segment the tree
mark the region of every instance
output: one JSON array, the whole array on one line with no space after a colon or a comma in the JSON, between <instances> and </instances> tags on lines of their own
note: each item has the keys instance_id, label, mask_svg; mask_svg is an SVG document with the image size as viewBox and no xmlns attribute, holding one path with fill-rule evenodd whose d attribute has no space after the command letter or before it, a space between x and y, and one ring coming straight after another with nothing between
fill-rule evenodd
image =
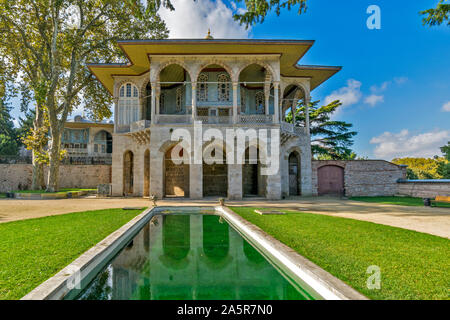
<instances>
[{"instance_id":1,"label":"tree","mask_svg":"<svg viewBox=\"0 0 450 320\"><path fill-rule=\"evenodd\" d=\"M84 100L97 102L85 106L99 119L111 116L110 106L112 98L84 66L87 61L107 62L116 62L124 57L114 43L120 38L165 38L168 34L166 27L154 10L147 10L141 1L91 0L19 0L14 2L7 0L0 0L0 30L3 39L0 44L8 56L15 69L24 74L24 87L31 91L33 100L36 105L36 118L41 122L35 125L33 141L37 143L37 137L42 135L41 129L45 127L43 119L48 119L48 125L50 138L48 148L49 173L47 187L47 191L57 191L59 187L59 164L62 156L61 143L61 135L66 121L74 106ZM153 5L156 1L148 1ZM38 153L42 153L46 150L42 149Z\"/></svg>"},{"instance_id":2,"label":"tree","mask_svg":"<svg viewBox=\"0 0 450 320\"><path fill-rule=\"evenodd\" d=\"M446 145L441 147L440 149L444 156L444 160L439 163L437 171L442 177L444 179L450 179L450 141L446 143L448 144Z\"/></svg>"},{"instance_id":3,"label":"tree","mask_svg":"<svg viewBox=\"0 0 450 320\"><path fill-rule=\"evenodd\" d=\"M238 13L234 14L234 19L241 24L245 24L246 28L251 25L258 23L263 23L265 18L270 11L274 10L278 17L280 14L282 9L292 10L290 9L298 5L298 14L305 13L307 8L306 4L307 0L269 0L271 1L263 0L235 0L236 3L239 4L243 2L245 6L243 13Z\"/></svg>"},{"instance_id":4,"label":"tree","mask_svg":"<svg viewBox=\"0 0 450 320\"><path fill-rule=\"evenodd\" d=\"M19 147L17 142L17 138L13 122L10 115L10 109L11 109L8 105L7 101L7 97L3 96L2 98L0 95L0 155L17 155Z\"/></svg>"},{"instance_id":5,"label":"tree","mask_svg":"<svg viewBox=\"0 0 450 320\"><path fill-rule=\"evenodd\" d=\"M445 173L444 171L447 164L448 166L448 161L443 157L439 157L437 156L433 158L415 158L411 157L399 158L394 158L391 162L401 165L408 165L407 174L407 179L441 179L445 178Z\"/></svg>"},{"instance_id":6,"label":"tree","mask_svg":"<svg viewBox=\"0 0 450 320\"><path fill-rule=\"evenodd\" d=\"M445 158L450 161L450 141L446 143L448 144L443 146L440 149L442 153L443 153Z\"/></svg>"},{"instance_id":7,"label":"tree","mask_svg":"<svg viewBox=\"0 0 450 320\"><path fill-rule=\"evenodd\" d=\"M437 8L433 8L423 11L421 11L420 14L425 16L422 21L424 25L432 26L439 25L446 22L448 27L449 25L450 27L449 13L450 15L450 3L448 3L448 0L440 0L436 7Z\"/></svg>"},{"instance_id":8,"label":"tree","mask_svg":"<svg viewBox=\"0 0 450 320\"><path fill-rule=\"evenodd\" d=\"M311 135L311 150L314 157L320 159L339 160L337 159L347 160L356 159L356 154L350 148L353 144L353 137L358 133L354 131L350 131L353 125L349 123L342 121L331 120L331 116L342 104L338 99L324 106L319 106L319 101L314 101L309 104L310 133ZM295 125L298 126L305 124L305 107L303 101L296 106L295 115ZM288 122L292 122L292 112L285 117Z\"/></svg>"}]
</instances>

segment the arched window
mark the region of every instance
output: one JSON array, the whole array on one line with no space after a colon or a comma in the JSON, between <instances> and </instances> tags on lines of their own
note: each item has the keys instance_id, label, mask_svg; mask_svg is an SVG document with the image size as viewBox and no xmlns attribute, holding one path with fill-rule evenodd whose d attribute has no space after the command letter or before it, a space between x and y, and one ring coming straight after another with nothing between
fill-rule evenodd
<instances>
[{"instance_id":1,"label":"arched window","mask_svg":"<svg viewBox=\"0 0 450 320\"><path fill-rule=\"evenodd\" d=\"M263 114L265 110L264 111L265 99L264 92L262 91L258 91L255 95L255 101L256 113L259 114Z\"/></svg>"},{"instance_id":2,"label":"arched window","mask_svg":"<svg viewBox=\"0 0 450 320\"><path fill-rule=\"evenodd\" d=\"M130 83L125 83L127 84L122 85L119 91L119 107L118 105L119 113L119 125L127 125L139 120L138 117L139 111L138 113L139 107L139 95L138 90L136 86Z\"/></svg>"},{"instance_id":3,"label":"arched window","mask_svg":"<svg viewBox=\"0 0 450 320\"><path fill-rule=\"evenodd\" d=\"M207 101L208 99L208 85L207 80L208 82L208 78L207 74L201 73L198 78L197 98L197 101Z\"/></svg>"},{"instance_id":4,"label":"arched window","mask_svg":"<svg viewBox=\"0 0 450 320\"><path fill-rule=\"evenodd\" d=\"M180 87L176 89L176 112L179 113L182 111L182 105L183 89L184 88Z\"/></svg>"},{"instance_id":5,"label":"arched window","mask_svg":"<svg viewBox=\"0 0 450 320\"><path fill-rule=\"evenodd\" d=\"M230 80L228 75L226 74L219 74L218 77L218 89L217 87L218 93L218 101L230 101Z\"/></svg>"}]
</instances>

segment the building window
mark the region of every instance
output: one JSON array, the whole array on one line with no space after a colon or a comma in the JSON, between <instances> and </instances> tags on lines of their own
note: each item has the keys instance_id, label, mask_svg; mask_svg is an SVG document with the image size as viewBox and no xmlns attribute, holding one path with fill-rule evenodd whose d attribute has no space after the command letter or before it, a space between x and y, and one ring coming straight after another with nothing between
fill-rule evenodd
<instances>
[{"instance_id":1,"label":"building window","mask_svg":"<svg viewBox=\"0 0 450 320\"><path fill-rule=\"evenodd\" d=\"M180 87L176 89L176 112L179 113L182 111L182 103L183 91L182 87Z\"/></svg>"},{"instance_id":2,"label":"building window","mask_svg":"<svg viewBox=\"0 0 450 320\"><path fill-rule=\"evenodd\" d=\"M265 110L264 109L265 99L264 92L262 91L258 91L255 95L255 101L256 113L259 114L263 114Z\"/></svg>"},{"instance_id":3,"label":"building window","mask_svg":"<svg viewBox=\"0 0 450 320\"><path fill-rule=\"evenodd\" d=\"M140 120L138 119L139 101L139 95L138 90L136 86L130 83L125 83L127 84L122 85L119 91L119 107L118 105L119 111L119 125L126 125L134 122Z\"/></svg>"},{"instance_id":4,"label":"building window","mask_svg":"<svg viewBox=\"0 0 450 320\"><path fill-rule=\"evenodd\" d=\"M208 82L208 78L207 74L201 73L198 78L197 89L197 101L207 101L208 99L208 85L207 80Z\"/></svg>"},{"instance_id":5,"label":"building window","mask_svg":"<svg viewBox=\"0 0 450 320\"><path fill-rule=\"evenodd\" d=\"M217 87L218 93L218 101L230 101L230 80L228 75L226 74L219 74L218 77L218 89Z\"/></svg>"}]
</instances>

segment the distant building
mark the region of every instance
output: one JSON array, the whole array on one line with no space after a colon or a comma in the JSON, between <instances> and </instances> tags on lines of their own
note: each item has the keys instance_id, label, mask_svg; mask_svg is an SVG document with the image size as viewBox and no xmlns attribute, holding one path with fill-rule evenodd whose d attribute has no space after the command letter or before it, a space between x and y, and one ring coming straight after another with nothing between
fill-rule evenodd
<instances>
[{"instance_id":1,"label":"distant building","mask_svg":"<svg viewBox=\"0 0 450 320\"><path fill-rule=\"evenodd\" d=\"M90 163L101 164L110 164L113 150L113 138L112 136L114 128L112 121L108 122L94 122L86 119L81 116L75 116L74 118L67 121L63 132L61 141L63 149L67 150L67 156L63 163L92 164Z\"/></svg>"}]
</instances>

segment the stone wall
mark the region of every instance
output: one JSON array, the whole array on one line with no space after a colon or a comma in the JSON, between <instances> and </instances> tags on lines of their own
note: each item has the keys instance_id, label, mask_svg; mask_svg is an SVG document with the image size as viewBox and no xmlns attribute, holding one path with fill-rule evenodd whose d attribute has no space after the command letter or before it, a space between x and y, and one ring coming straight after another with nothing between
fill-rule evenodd
<instances>
[{"instance_id":1,"label":"stone wall","mask_svg":"<svg viewBox=\"0 0 450 320\"><path fill-rule=\"evenodd\" d=\"M406 178L406 167L396 165L392 163L382 160L316 160L312 162L312 181L314 194L317 195L318 184L317 171L319 167L327 165L334 165L344 168L344 187L346 196L391 196L398 193L397 180Z\"/></svg>"},{"instance_id":2,"label":"stone wall","mask_svg":"<svg viewBox=\"0 0 450 320\"><path fill-rule=\"evenodd\" d=\"M405 195L415 197L429 198L433 198L437 196L450 196L450 180L445 180L410 180L400 181L398 184L398 193L401 195Z\"/></svg>"},{"instance_id":3,"label":"stone wall","mask_svg":"<svg viewBox=\"0 0 450 320\"><path fill-rule=\"evenodd\" d=\"M107 184L111 182L111 165L62 165L60 168L60 188L96 188L98 184ZM23 189L28 189L31 187L32 173L32 164L0 164L0 192L5 192ZM47 169L45 169L45 177L47 174Z\"/></svg>"}]
</instances>

